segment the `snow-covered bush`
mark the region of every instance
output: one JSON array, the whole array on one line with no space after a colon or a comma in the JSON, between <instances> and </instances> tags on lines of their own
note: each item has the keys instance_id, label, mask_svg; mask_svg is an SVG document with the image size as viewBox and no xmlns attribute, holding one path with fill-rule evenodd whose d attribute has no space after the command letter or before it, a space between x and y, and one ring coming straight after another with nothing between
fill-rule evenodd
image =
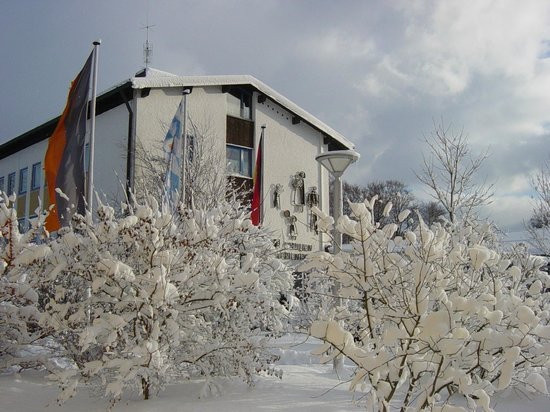
<instances>
[{"instance_id":1,"label":"snow-covered bush","mask_svg":"<svg viewBox=\"0 0 550 412\"><path fill-rule=\"evenodd\" d=\"M117 400L125 389L136 390L146 399L162 388L167 380L191 376L198 373L207 376L238 376L251 384L254 374L269 370L270 356L265 346L266 330L275 333L282 329L281 321L288 311L279 302L280 293L286 293L291 287L290 274L282 263L275 259L272 242L265 231L252 226L244 213L223 202L213 211L181 211L174 214L162 210L154 199L128 210L126 217L118 218L110 206L99 205L97 222L92 222L90 217L74 216L72 227L59 229L58 236L49 243L50 252L41 266L34 269L41 274L44 294L42 326L54 329L54 335L74 362L73 368L54 371L50 376L61 384L60 402L73 395L79 382L98 384L105 389L105 396Z\"/></svg>"},{"instance_id":2,"label":"snow-covered bush","mask_svg":"<svg viewBox=\"0 0 550 412\"><path fill-rule=\"evenodd\" d=\"M42 230L43 218L38 218L32 222L31 228L24 234L20 234L15 204L15 196L9 197L0 191L0 369L16 365L20 367L34 366L41 363L42 357L38 354L32 355L23 353L27 346L36 342L47 334L38 325L40 314L37 308L38 300L38 294L36 290L37 278L28 275L26 270L27 265L44 256L48 249L44 245L36 244L35 240L43 234Z\"/></svg>"},{"instance_id":3,"label":"snow-covered bush","mask_svg":"<svg viewBox=\"0 0 550 412\"><path fill-rule=\"evenodd\" d=\"M548 393L544 377L550 365L549 276L539 270L542 263L538 258L527 256L511 261L487 246L486 239L492 238L490 225L446 226L438 224L428 227L421 220L417 228L407 232L401 237L395 235L397 226L391 223L381 228L372 218L374 199L362 203L351 204L352 218L344 216L337 222L336 229L351 236L353 250L334 255L322 252L311 255L301 270L317 269L321 275L337 282L341 304L311 325L311 334L326 343L316 351L326 361L342 353L356 365L350 388L368 390L368 407L372 410L464 410L463 406L489 411L490 398L495 392L511 387L517 387L529 392ZM333 224L332 219L318 210L320 229L329 232ZM406 219L409 211L401 212L400 220Z\"/></svg>"}]
</instances>

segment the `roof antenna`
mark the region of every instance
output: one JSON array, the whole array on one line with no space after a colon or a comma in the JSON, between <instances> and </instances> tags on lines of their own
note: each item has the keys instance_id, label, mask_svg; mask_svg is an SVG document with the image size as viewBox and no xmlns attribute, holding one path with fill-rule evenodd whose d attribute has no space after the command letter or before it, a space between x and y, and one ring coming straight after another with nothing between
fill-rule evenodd
<instances>
[{"instance_id":1,"label":"roof antenna","mask_svg":"<svg viewBox=\"0 0 550 412\"><path fill-rule=\"evenodd\" d=\"M147 1L146 21L146 25L141 29L146 29L146 40L144 44L143 51L145 67L145 72L147 76L147 69L148 69L152 59L153 50L153 46L149 39L149 29L156 25L149 25L149 1Z\"/></svg>"}]
</instances>

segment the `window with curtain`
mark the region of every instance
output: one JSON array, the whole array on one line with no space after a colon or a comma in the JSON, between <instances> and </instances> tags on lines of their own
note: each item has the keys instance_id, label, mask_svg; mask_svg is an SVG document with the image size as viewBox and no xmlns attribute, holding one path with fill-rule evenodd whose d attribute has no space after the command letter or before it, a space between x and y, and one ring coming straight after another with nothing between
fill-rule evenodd
<instances>
[{"instance_id":1,"label":"window with curtain","mask_svg":"<svg viewBox=\"0 0 550 412\"><path fill-rule=\"evenodd\" d=\"M248 177L252 177L252 149L228 144L226 147L227 169L228 174L236 174L242 176Z\"/></svg>"}]
</instances>

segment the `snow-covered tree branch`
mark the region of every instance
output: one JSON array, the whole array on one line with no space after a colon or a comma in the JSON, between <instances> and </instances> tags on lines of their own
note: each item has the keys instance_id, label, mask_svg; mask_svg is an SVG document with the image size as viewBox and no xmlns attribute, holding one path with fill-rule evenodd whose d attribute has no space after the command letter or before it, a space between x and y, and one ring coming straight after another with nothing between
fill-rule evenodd
<instances>
[{"instance_id":1,"label":"snow-covered tree branch","mask_svg":"<svg viewBox=\"0 0 550 412\"><path fill-rule=\"evenodd\" d=\"M42 227L43 223L43 217L35 220L29 230L23 234L19 232L17 214L14 206L15 202L15 196L8 197L0 191L0 370L11 366L24 367L34 367L46 362L42 353L25 353L26 348L49 335L48 331L39 327L40 314L38 310L38 279L28 271L28 267L34 262L41 259L49 250L45 245L36 243L43 235Z\"/></svg>"},{"instance_id":2,"label":"snow-covered tree branch","mask_svg":"<svg viewBox=\"0 0 550 412\"><path fill-rule=\"evenodd\" d=\"M352 217L343 216L335 227L352 238L352 252L343 251L335 255L322 252L313 254L303 266L301 270L318 270L318 275L341 285L338 295L343 303L312 323L311 335L326 342L317 352L325 362L342 353L357 366L350 387L369 391L368 404L369 410L466 410L456 404L457 397L463 397L471 410L479 407L488 412L491 397L495 392L510 387L517 387L529 392L548 393L545 380L550 360L550 326L548 322L550 277L540 270L541 259L526 255L507 257L492 249L489 241L492 237L490 225L435 225L428 227L420 217L419 226L401 236L396 235L397 225L393 223L382 226L373 220L374 199L359 203L351 203ZM333 223L331 218L318 211L320 229L330 231ZM408 218L408 210L399 215L400 220Z\"/></svg>"},{"instance_id":3,"label":"snow-covered tree branch","mask_svg":"<svg viewBox=\"0 0 550 412\"><path fill-rule=\"evenodd\" d=\"M211 211L181 210L182 215L163 212L152 197L149 203L135 206L135 213L117 219L111 206L99 206L97 224L83 217L75 217L73 227L60 230L58 237L50 243L51 252L47 257L41 270L48 293L42 324L55 330L54 336L60 341L75 364L75 368L52 372L52 377L60 382L63 389L59 400L72 396L79 381L98 383L103 386L108 397L118 399L125 388L137 390L147 399L162 388L170 376L180 378L198 373L209 376L238 376L250 383L259 371L268 370L271 357L265 349L266 330L275 333L282 330L282 322L288 311L278 301L281 293L288 293L291 287L290 275L285 266L274 257L274 248L266 232L252 226L244 213L226 203Z\"/></svg>"},{"instance_id":4,"label":"snow-covered tree branch","mask_svg":"<svg viewBox=\"0 0 550 412\"><path fill-rule=\"evenodd\" d=\"M20 348L46 336L58 345L58 355L70 361L59 364L44 364L61 389L58 401L63 402L75 394L80 382L101 387L107 397L115 401L127 390L135 390L147 399L162 389L166 382L199 375L207 377L209 385L216 376L237 376L251 385L259 372L273 373L273 358L266 346L267 340L283 330L289 315L288 308L280 303L282 294L288 295L287 302L291 302L292 277L286 266L275 257L276 251L268 232L252 225L245 211L236 204L221 201L215 209L205 210L181 208L174 213L163 209L151 196L146 203L137 203L121 217L117 217L113 208L99 202L96 222L89 216L74 215L71 227L61 228L54 238L45 238L39 245L35 241L38 235L44 235L41 218L35 221L32 230L21 236L17 229L17 217L12 205L13 199L0 202L0 224L2 236L0 291L0 359L3 367L30 361L28 357L19 358Z\"/></svg>"}]
</instances>

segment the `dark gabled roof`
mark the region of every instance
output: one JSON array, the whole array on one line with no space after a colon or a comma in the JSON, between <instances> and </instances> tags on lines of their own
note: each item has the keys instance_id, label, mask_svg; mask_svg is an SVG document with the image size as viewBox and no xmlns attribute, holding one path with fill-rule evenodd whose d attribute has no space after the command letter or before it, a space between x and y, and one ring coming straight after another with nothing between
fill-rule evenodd
<instances>
[{"instance_id":1,"label":"dark gabled roof","mask_svg":"<svg viewBox=\"0 0 550 412\"><path fill-rule=\"evenodd\" d=\"M49 138L55 129L60 117L58 116L8 141L0 146L0 159L5 158L36 143ZM96 110L96 115L99 115L107 111L124 103L125 99L128 101L133 99L133 90L131 86L131 81L126 82L106 91L97 97Z\"/></svg>"},{"instance_id":2,"label":"dark gabled roof","mask_svg":"<svg viewBox=\"0 0 550 412\"><path fill-rule=\"evenodd\" d=\"M321 121L253 76L245 75L203 76L178 76L165 72L153 69L142 69L132 78L112 87L97 97L97 104L96 115L101 114L133 98L133 89L143 89L188 86L210 86L217 85L227 87L235 86L250 87L282 106L293 115L293 122L303 120L315 129L321 132L325 139L325 143L329 145L329 150L335 150L350 149L354 147L353 143ZM18 136L0 146L0 159L7 157L23 149L48 138L54 131L60 117L57 117Z\"/></svg>"}]
</instances>

